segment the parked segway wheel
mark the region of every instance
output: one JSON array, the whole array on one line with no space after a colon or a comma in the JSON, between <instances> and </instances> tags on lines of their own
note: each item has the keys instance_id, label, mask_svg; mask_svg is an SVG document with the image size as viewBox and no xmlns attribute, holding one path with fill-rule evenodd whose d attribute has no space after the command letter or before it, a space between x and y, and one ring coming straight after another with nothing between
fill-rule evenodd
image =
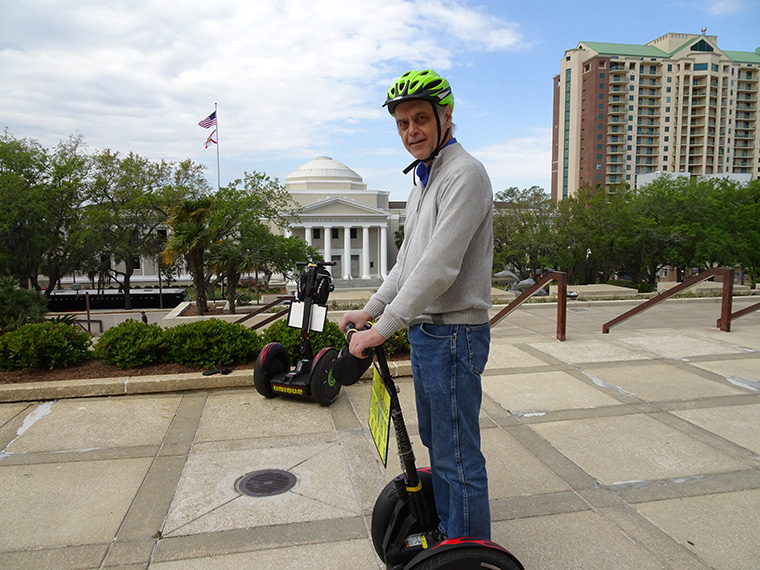
<instances>
[{"instance_id":1,"label":"parked segway wheel","mask_svg":"<svg viewBox=\"0 0 760 570\"><path fill-rule=\"evenodd\" d=\"M397 504L400 500L397 492L395 483L392 481L386 485L377 498L372 512L371 527L371 536L373 545L377 554L382 562L386 562L385 558L384 539L389 526L393 523L394 517L396 521L403 521L412 514L408 502L400 506L400 510L396 513ZM432 475L428 469L418 469L418 476L422 485L423 493L431 512L435 513L435 508ZM432 516L428 526L424 527L418 523L413 524L408 530L407 534L427 533L434 530L438 527L439 521L437 516Z\"/></svg>"},{"instance_id":2,"label":"parked segway wheel","mask_svg":"<svg viewBox=\"0 0 760 570\"><path fill-rule=\"evenodd\" d=\"M290 368L290 361L288 353L284 346L278 343L269 343L262 349L257 358L254 369L254 384L259 394L267 398L274 398L277 394L272 390L271 383L271 379L278 375L286 373Z\"/></svg>"},{"instance_id":3,"label":"parked segway wheel","mask_svg":"<svg viewBox=\"0 0 760 570\"><path fill-rule=\"evenodd\" d=\"M323 406L328 406L333 403L338 396L341 386L334 376L332 371L339 352L332 348L324 348L319 352L314 360L310 377L310 386L312 395L316 402Z\"/></svg>"},{"instance_id":4,"label":"parked segway wheel","mask_svg":"<svg viewBox=\"0 0 760 570\"><path fill-rule=\"evenodd\" d=\"M476 539L463 539L463 541L446 541L425 555L425 559L416 564L413 560L404 570L482 570L486 568L497 570L524 570L523 566L508 552L490 542L480 541ZM467 546L466 540L474 541L473 546ZM483 546L475 543L484 542ZM456 543L450 545L446 542Z\"/></svg>"}]
</instances>

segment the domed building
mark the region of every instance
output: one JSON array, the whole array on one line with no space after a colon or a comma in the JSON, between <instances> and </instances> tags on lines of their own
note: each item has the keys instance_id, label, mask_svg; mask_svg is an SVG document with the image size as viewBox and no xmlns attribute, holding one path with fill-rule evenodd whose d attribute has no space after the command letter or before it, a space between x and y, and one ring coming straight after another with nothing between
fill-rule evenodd
<instances>
[{"instance_id":1,"label":"domed building","mask_svg":"<svg viewBox=\"0 0 760 570\"><path fill-rule=\"evenodd\" d=\"M333 276L337 278L366 280L386 277L396 258L394 234L403 223L405 203L389 202L389 192L369 190L360 175L344 164L329 157L321 156L302 165L286 177L284 187L301 207L298 217L291 225L290 232L318 250L326 261L334 261L336 265L331 268Z\"/></svg>"}]
</instances>

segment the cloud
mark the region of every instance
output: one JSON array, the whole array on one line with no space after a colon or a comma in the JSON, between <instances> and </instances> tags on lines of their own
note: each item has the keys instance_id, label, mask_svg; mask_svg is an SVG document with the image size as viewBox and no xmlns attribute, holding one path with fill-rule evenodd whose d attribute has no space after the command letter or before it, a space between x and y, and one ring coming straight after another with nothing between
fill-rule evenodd
<instances>
[{"instance_id":1,"label":"cloud","mask_svg":"<svg viewBox=\"0 0 760 570\"><path fill-rule=\"evenodd\" d=\"M471 149L472 154L483 162L491 178L494 192L500 191L514 186L522 189L537 185L550 192L551 152L551 128L544 129L533 129L523 136L507 139L501 142L484 147Z\"/></svg>"},{"instance_id":2,"label":"cloud","mask_svg":"<svg viewBox=\"0 0 760 570\"><path fill-rule=\"evenodd\" d=\"M9 4L0 27L0 60L5 87L0 96L0 105L13 134L37 138L49 145L79 129L93 146L184 156L195 150L202 133L196 125L218 102L220 139L230 157L257 154L273 155L323 146L360 124L383 116L377 104L391 78L414 65L450 70L459 51L493 51L519 49L521 38L516 24L494 18L462 1L388 0L380 4L366 0L258 0L254 3L223 0L211 3L147 0L128 2L31 0Z\"/></svg>"},{"instance_id":3,"label":"cloud","mask_svg":"<svg viewBox=\"0 0 760 570\"><path fill-rule=\"evenodd\" d=\"M750 8L750 4L755 4L756 0L711 0L706 2L705 3L705 8L708 14L712 16L722 17L734 15Z\"/></svg>"}]
</instances>

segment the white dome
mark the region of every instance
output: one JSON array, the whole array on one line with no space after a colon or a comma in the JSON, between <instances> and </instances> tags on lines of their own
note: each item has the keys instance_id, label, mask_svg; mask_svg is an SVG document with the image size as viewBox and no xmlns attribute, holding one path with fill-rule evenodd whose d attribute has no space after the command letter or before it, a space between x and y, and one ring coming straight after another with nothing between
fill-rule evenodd
<instances>
[{"instance_id":1,"label":"white dome","mask_svg":"<svg viewBox=\"0 0 760 570\"><path fill-rule=\"evenodd\" d=\"M304 164L289 174L286 178L286 182L292 182L310 180L336 180L358 182L363 182L362 178L354 171L342 163L325 156L321 156Z\"/></svg>"}]
</instances>

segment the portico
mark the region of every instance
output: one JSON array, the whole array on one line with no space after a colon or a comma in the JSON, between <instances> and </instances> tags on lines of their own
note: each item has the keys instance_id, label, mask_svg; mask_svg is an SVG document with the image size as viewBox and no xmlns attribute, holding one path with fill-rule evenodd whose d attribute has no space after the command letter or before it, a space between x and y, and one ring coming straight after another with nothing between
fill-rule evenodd
<instances>
[{"instance_id":1,"label":"portico","mask_svg":"<svg viewBox=\"0 0 760 570\"><path fill-rule=\"evenodd\" d=\"M299 237L322 254L325 260L335 262L331 269L333 276L345 279L387 278L389 268L395 260L396 249L392 241L394 232L398 229L400 217L398 212L392 212L388 207L388 192L367 190L367 186L358 174L343 164L327 157L319 157L298 168L286 178L285 187L294 199L302 208L290 226L290 234Z\"/></svg>"}]
</instances>

